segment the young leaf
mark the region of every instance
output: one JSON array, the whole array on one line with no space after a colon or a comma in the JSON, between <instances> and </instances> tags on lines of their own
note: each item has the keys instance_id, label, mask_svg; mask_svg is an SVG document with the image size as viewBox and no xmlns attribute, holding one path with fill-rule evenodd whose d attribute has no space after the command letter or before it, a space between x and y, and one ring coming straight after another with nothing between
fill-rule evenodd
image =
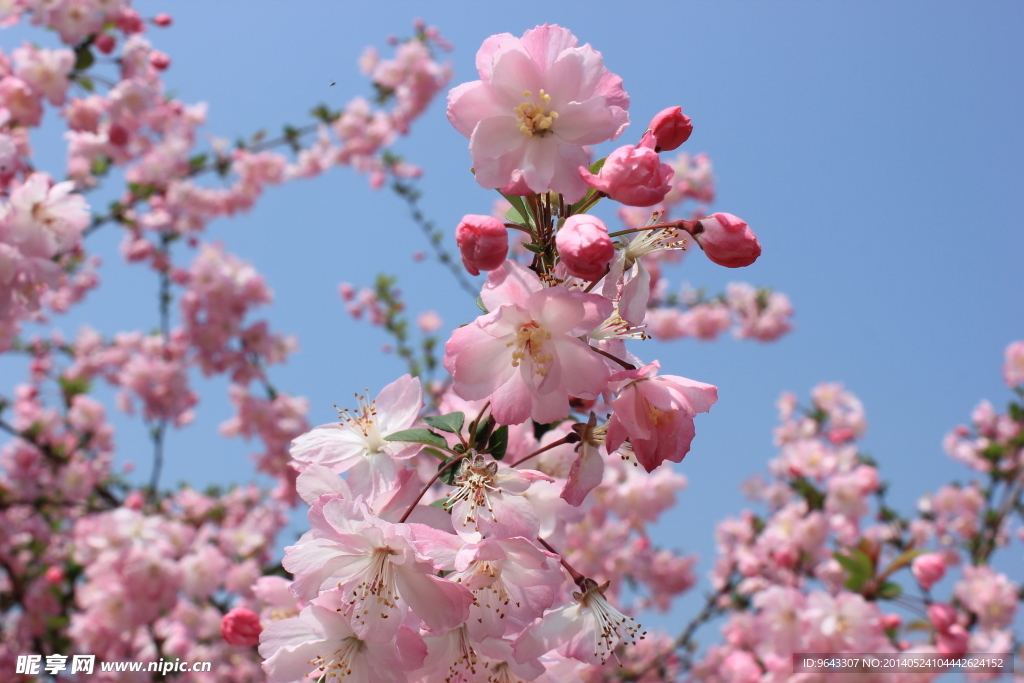
<instances>
[{"instance_id":1,"label":"young leaf","mask_svg":"<svg viewBox=\"0 0 1024 683\"><path fill-rule=\"evenodd\" d=\"M487 450L495 460L502 460L505 456L508 444L508 426L504 425L493 431L489 439Z\"/></svg>"},{"instance_id":2,"label":"young leaf","mask_svg":"<svg viewBox=\"0 0 1024 683\"><path fill-rule=\"evenodd\" d=\"M532 215L521 196L501 193L504 198L511 204L513 208L520 216L520 220L513 220L513 222L518 222L533 228Z\"/></svg>"},{"instance_id":3,"label":"young leaf","mask_svg":"<svg viewBox=\"0 0 1024 683\"><path fill-rule=\"evenodd\" d=\"M454 485L454 481L460 470L464 459L460 458L456 463L441 473L439 478L444 483L450 485ZM445 467L449 463L445 462L441 462L438 467L439 470Z\"/></svg>"},{"instance_id":4,"label":"young leaf","mask_svg":"<svg viewBox=\"0 0 1024 683\"><path fill-rule=\"evenodd\" d=\"M477 297L476 302L477 307L485 313L485 314L490 312L488 310L485 306L481 297Z\"/></svg>"},{"instance_id":5,"label":"young leaf","mask_svg":"<svg viewBox=\"0 0 1024 683\"><path fill-rule=\"evenodd\" d=\"M461 412L455 412L444 415L424 417L424 422L438 430L455 434L460 434L465 421L465 415Z\"/></svg>"},{"instance_id":6,"label":"young leaf","mask_svg":"<svg viewBox=\"0 0 1024 683\"><path fill-rule=\"evenodd\" d=\"M449 450L447 442L442 436L428 429L410 429L396 432L384 437L384 441L393 441L419 443L424 445L433 446L443 450Z\"/></svg>"},{"instance_id":7,"label":"young leaf","mask_svg":"<svg viewBox=\"0 0 1024 683\"><path fill-rule=\"evenodd\" d=\"M900 585L893 582L887 581L882 585L877 594L879 598L888 599L894 599L898 597L902 594L902 589Z\"/></svg>"},{"instance_id":8,"label":"young leaf","mask_svg":"<svg viewBox=\"0 0 1024 683\"><path fill-rule=\"evenodd\" d=\"M867 555L858 550L854 550L848 555L837 552L833 556L847 572L848 578L845 584L846 588L852 591L859 591L866 581L871 578L873 571L871 560Z\"/></svg>"}]
</instances>

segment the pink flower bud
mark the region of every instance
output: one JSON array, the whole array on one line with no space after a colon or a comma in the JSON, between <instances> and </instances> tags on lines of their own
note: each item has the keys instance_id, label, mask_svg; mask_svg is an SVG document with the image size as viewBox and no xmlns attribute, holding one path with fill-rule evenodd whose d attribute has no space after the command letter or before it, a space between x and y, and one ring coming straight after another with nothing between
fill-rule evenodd
<instances>
[{"instance_id":1,"label":"pink flower bud","mask_svg":"<svg viewBox=\"0 0 1024 683\"><path fill-rule=\"evenodd\" d=\"M688 140L693 130L691 119L683 114L679 106L665 109L655 116L649 125L649 129L656 139L655 151L658 152L675 150Z\"/></svg>"},{"instance_id":2,"label":"pink flower bud","mask_svg":"<svg viewBox=\"0 0 1024 683\"><path fill-rule=\"evenodd\" d=\"M491 216L475 215L465 215L456 229L456 242L461 252L462 260L468 272L476 276L481 271L489 271L498 268L504 261L508 252L508 232L501 221Z\"/></svg>"},{"instance_id":3,"label":"pink flower bud","mask_svg":"<svg viewBox=\"0 0 1024 683\"><path fill-rule=\"evenodd\" d=\"M138 12L131 8L123 7L116 19L116 25L123 33L130 34L139 33L145 30L145 26L141 16Z\"/></svg>"},{"instance_id":4,"label":"pink flower bud","mask_svg":"<svg viewBox=\"0 0 1024 683\"><path fill-rule=\"evenodd\" d=\"M140 491L131 491L125 498L123 503L124 507L134 510L141 510L144 505L145 499L143 495Z\"/></svg>"},{"instance_id":5,"label":"pink flower bud","mask_svg":"<svg viewBox=\"0 0 1024 683\"><path fill-rule=\"evenodd\" d=\"M897 629L902 622L902 618L897 614L886 614L881 617L881 624L884 630Z\"/></svg>"},{"instance_id":6,"label":"pink flower bud","mask_svg":"<svg viewBox=\"0 0 1024 683\"><path fill-rule=\"evenodd\" d=\"M222 617L221 626L221 632L225 641L232 645L245 646L253 646L259 644L259 636L262 630L258 615L250 610L243 608L234 608Z\"/></svg>"},{"instance_id":7,"label":"pink flower bud","mask_svg":"<svg viewBox=\"0 0 1024 683\"><path fill-rule=\"evenodd\" d=\"M711 261L721 266L733 268L751 265L761 254L761 247L755 235L744 221L731 214L719 212L700 221L703 230L694 236L696 241Z\"/></svg>"},{"instance_id":8,"label":"pink flower bud","mask_svg":"<svg viewBox=\"0 0 1024 683\"><path fill-rule=\"evenodd\" d=\"M160 13L155 16L152 21L156 25L162 27L166 27L172 25L172 18L170 14L164 13Z\"/></svg>"},{"instance_id":9,"label":"pink flower bud","mask_svg":"<svg viewBox=\"0 0 1024 683\"><path fill-rule=\"evenodd\" d=\"M929 591L933 584L941 580L945 573L946 565L944 557L937 553L929 553L916 557L912 563L911 570L914 576L923 588Z\"/></svg>"},{"instance_id":10,"label":"pink flower bud","mask_svg":"<svg viewBox=\"0 0 1024 683\"><path fill-rule=\"evenodd\" d=\"M614 246L604 223L598 218L584 214L569 216L556 235L556 244L561 260L571 275L588 281L597 279L603 276L615 252Z\"/></svg>"},{"instance_id":11,"label":"pink flower bud","mask_svg":"<svg viewBox=\"0 0 1024 683\"><path fill-rule=\"evenodd\" d=\"M970 637L965 628L958 624L954 624L945 632L941 633L936 640L936 647L939 653L948 656L956 656L964 654L968 648Z\"/></svg>"},{"instance_id":12,"label":"pink flower bud","mask_svg":"<svg viewBox=\"0 0 1024 683\"><path fill-rule=\"evenodd\" d=\"M672 187L670 183L675 171L666 164L661 163L658 155L653 148L653 138L647 135L640 146L624 146L617 149L610 154L597 175L591 174L586 167L579 167L579 174L587 184L622 204L641 207L651 206L663 200Z\"/></svg>"},{"instance_id":13,"label":"pink flower bud","mask_svg":"<svg viewBox=\"0 0 1024 683\"><path fill-rule=\"evenodd\" d=\"M94 39L94 44L99 51L104 54L111 54L116 45L116 39L112 35L105 33L101 33Z\"/></svg>"},{"instance_id":14,"label":"pink flower bud","mask_svg":"<svg viewBox=\"0 0 1024 683\"><path fill-rule=\"evenodd\" d=\"M54 565L49 567L44 574L45 581L51 585L56 585L61 583L65 579L65 574L62 568Z\"/></svg>"},{"instance_id":15,"label":"pink flower bud","mask_svg":"<svg viewBox=\"0 0 1024 683\"><path fill-rule=\"evenodd\" d=\"M162 52L154 50L150 53L149 58L150 64L156 69L160 71L167 69L170 65L171 61L168 55Z\"/></svg>"},{"instance_id":16,"label":"pink flower bud","mask_svg":"<svg viewBox=\"0 0 1024 683\"><path fill-rule=\"evenodd\" d=\"M947 632L957 621L957 611L951 606L944 603L933 603L927 607L928 618L938 632L943 633Z\"/></svg>"}]
</instances>

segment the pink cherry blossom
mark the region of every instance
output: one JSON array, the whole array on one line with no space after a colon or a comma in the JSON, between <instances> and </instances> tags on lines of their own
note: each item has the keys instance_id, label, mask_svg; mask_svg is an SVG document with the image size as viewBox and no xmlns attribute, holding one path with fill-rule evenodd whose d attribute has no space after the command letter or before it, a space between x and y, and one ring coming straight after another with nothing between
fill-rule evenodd
<instances>
[{"instance_id":1,"label":"pink cherry blossom","mask_svg":"<svg viewBox=\"0 0 1024 683\"><path fill-rule=\"evenodd\" d=\"M466 628L475 640L481 640L488 636L498 637L518 631L542 615L554 603L557 589L565 579L556 556L536 547L532 541L521 538L490 538L462 547L455 559L455 572L447 578L457 582L473 593L474 600Z\"/></svg>"},{"instance_id":2,"label":"pink cherry blossom","mask_svg":"<svg viewBox=\"0 0 1024 683\"><path fill-rule=\"evenodd\" d=\"M580 47L573 33L557 25L545 25L526 31L521 39L506 33L489 37L477 53L476 64L481 79L455 87L448 95L448 117L453 126L469 139L477 183L486 188L507 188L519 193L555 191L571 202L581 199L588 188L576 173L579 166L589 166L589 157L583 147L617 138L628 124L629 99L621 87L621 79L605 69L601 54L587 44Z\"/></svg>"},{"instance_id":3,"label":"pink cherry blossom","mask_svg":"<svg viewBox=\"0 0 1024 683\"><path fill-rule=\"evenodd\" d=\"M421 551L433 544L445 544L443 537L448 535L418 524L393 524L375 517L364 503L326 496L313 505L309 513L311 531L296 544L286 549L284 567L296 576L293 586L294 593L304 599L314 598L322 591L337 589L343 597L343 610L359 637L376 643L393 639L410 609L433 630L449 629L465 621L472 596L464 587L434 576L439 566Z\"/></svg>"},{"instance_id":4,"label":"pink cherry blossom","mask_svg":"<svg viewBox=\"0 0 1024 683\"><path fill-rule=\"evenodd\" d=\"M411 427L417 419L423 403L419 379L406 375L383 388L374 400L367 402L360 396L360 407L355 411L342 411L342 422L322 425L295 439L292 444L291 455L301 467L306 464L318 464L326 466L336 473L348 472L349 485L372 498L390 486L397 473L398 465L396 460L412 457L422 446L403 442L389 442L384 440L385 436Z\"/></svg>"},{"instance_id":5,"label":"pink cherry blossom","mask_svg":"<svg viewBox=\"0 0 1024 683\"><path fill-rule=\"evenodd\" d=\"M558 648L560 654L592 664L605 664L619 643L635 643L641 627L632 618L624 615L609 603L604 595L607 585L599 585L587 578L583 592L573 592L575 603L558 608L548 613L541 619L525 629L516 640L513 650L517 661L523 662L540 656L551 650Z\"/></svg>"},{"instance_id":6,"label":"pink cherry blossom","mask_svg":"<svg viewBox=\"0 0 1024 683\"><path fill-rule=\"evenodd\" d=\"M679 463L689 450L695 432L693 418L698 412L707 412L717 400L717 387L677 376L656 376L661 364L655 361L639 369L621 371L610 377L610 385L618 394L611 404L613 411L608 427L607 442L608 453L614 452L628 438L639 463L649 472L666 460Z\"/></svg>"},{"instance_id":7,"label":"pink cherry blossom","mask_svg":"<svg viewBox=\"0 0 1024 683\"><path fill-rule=\"evenodd\" d=\"M562 286L545 288L535 273L516 262L508 261L491 273L481 292L481 299L491 312L454 331L446 347L444 366L454 377L454 392L465 399L490 399L492 416L500 424L519 424L531 417L540 422L550 422L567 417L569 410L568 397L594 398L605 388L610 371L604 359L576 337L587 334L611 314L611 302L598 295L570 291Z\"/></svg>"},{"instance_id":8,"label":"pink cherry blossom","mask_svg":"<svg viewBox=\"0 0 1024 683\"><path fill-rule=\"evenodd\" d=\"M359 636L349 625L344 614L345 604L339 592L325 593L315 604L307 607L296 617L274 622L261 633L259 651L266 661L262 665L272 683L289 683L313 674L319 677L346 678L363 683L378 681L382 683L407 683L407 674L421 665L427 652L422 637L407 627L398 625L394 638L386 641L369 641Z\"/></svg>"},{"instance_id":9,"label":"pink cherry blossom","mask_svg":"<svg viewBox=\"0 0 1024 683\"><path fill-rule=\"evenodd\" d=\"M1004 378L1008 386L1013 387L1024 384L1024 341L1015 341L1006 348L1005 355L1005 363L1003 367Z\"/></svg>"},{"instance_id":10,"label":"pink cherry blossom","mask_svg":"<svg viewBox=\"0 0 1024 683\"><path fill-rule=\"evenodd\" d=\"M486 536L499 538L520 537L535 538L539 531L539 519L530 502L523 495L534 481L542 480L553 481L550 477L534 470L518 470L475 455L473 459L464 461L454 483L458 488L449 498L446 507L452 509L452 520L456 532L469 542L478 542Z\"/></svg>"}]
</instances>

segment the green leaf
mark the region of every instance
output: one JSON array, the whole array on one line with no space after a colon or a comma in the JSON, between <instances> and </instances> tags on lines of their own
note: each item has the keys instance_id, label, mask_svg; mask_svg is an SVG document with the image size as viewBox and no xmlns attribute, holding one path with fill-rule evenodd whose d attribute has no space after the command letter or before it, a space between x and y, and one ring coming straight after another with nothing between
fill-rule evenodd
<instances>
[{"instance_id":1,"label":"green leaf","mask_svg":"<svg viewBox=\"0 0 1024 683\"><path fill-rule=\"evenodd\" d=\"M436 500L429 504L429 507L432 507L445 510L444 506L447 500L445 497L440 499Z\"/></svg>"},{"instance_id":2,"label":"green leaf","mask_svg":"<svg viewBox=\"0 0 1024 683\"><path fill-rule=\"evenodd\" d=\"M1024 421L1024 409L1018 404L1014 402L1010 402L1008 406L1008 412L1011 418L1015 421L1019 422Z\"/></svg>"},{"instance_id":3,"label":"green leaf","mask_svg":"<svg viewBox=\"0 0 1024 683\"><path fill-rule=\"evenodd\" d=\"M455 412L444 415L424 417L424 422L438 430L455 434L460 434L465 421L465 415L461 412Z\"/></svg>"},{"instance_id":4,"label":"green leaf","mask_svg":"<svg viewBox=\"0 0 1024 683\"><path fill-rule=\"evenodd\" d=\"M902 593L902 589L900 585L889 581L885 581L877 593L878 597L891 600L899 597Z\"/></svg>"},{"instance_id":5,"label":"green leaf","mask_svg":"<svg viewBox=\"0 0 1024 683\"><path fill-rule=\"evenodd\" d=\"M518 210L514 208L510 208L505 215L506 220L513 223L517 223L521 225L529 225L528 221L520 214Z\"/></svg>"},{"instance_id":6,"label":"green leaf","mask_svg":"<svg viewBox=\"0 0 1024 683\"><path fill-rule=\"evenodd\" d=\"M58 379L66 405L70 406L75 396L88 393L90 389L90 382L84 378L71 378L61 375Z\"/></svg>"},{"instance_id":7,"label":"green leaf","mask_svg":"<svg viewBox=\"0 0 1024 683\"><path fill-rule=\"evenodd\" d=\"M792 481L791 485L797 493L807 501L808 505L811 510L820 510L824 508L825 494L820 491L809 481L804 476Z\"/></svg>"},{"instance_id":8,"label":"green leaf","mask_svg":"<svg viewBox=\"0 0 1024 683\"><path fill-rule=\"evenodd\" d=\"M206 153L201 153L191 157L189 160L189 165L191 173L195 173L203 169L208 158Z\"/></svg>"},{"instance_id":9,"label":"green leaf","mask_svg":"<svg viewBox=\"0 0 1024 683\"><path fill-rule=\"evenodd\" d=\"M518 222L533 228L532 215L521 196L501 193L500 194L512 205L513 209L519 216L521 220L509 219L514 222Z\"/></svg>"},{"instance_id":10,"label":"green leaf","mask_svg":"<svg viewBox=\"0 0 1024 683\"><path fill-rule=\"evenodd\" d=\"M495 460L502 460L505 456L508 444L508 425L502 425L492 433L488 441L488 445L487 450Z\"/></svg>"},{"instance_id":11,"label":"green leaf","mask_svg":"<svg viewBox=\"0 0 1024 683\"><path fill-rule=\"evenodd\" d=\"M847 572L848 578L845 584L846 588L852 591L859 591L866 581L871 578L873 571L872 563L870 559L866 554L859 550L854 550L848 555L838 552L834 553L834 557Z\"/></svg>"},{"instance_id":12,"label":"green leaf","mask_svg":"<svg viewBox=\"0 0 1024 683\"><path fill-rule=\"evenodd\" d=\"M572 205L571 212L573 214L579 213L580 208L585 204L591 200L596 193L596 189L590 188L584 197L584 198ZM597 175L603 167L608 157L605 157L595 162L591 165L589 170L591 174Z\"/></svg>"},{"instance_id":13,"label":"green leaf","mask_svg":"<svg viewBox=\"0 0 1024 683\"><path fill-rule=\"evenodd\" d=\"M422 452L438 459L443 460L447 459L448 456L444 453L434 448L427 447L422 450Z\"/></svg>"},{"instance_id":14,"label":"green leaf","mask_svg":"<svg viewBox=\"0 0 1024 683\"><path fill-rule=\"evenodd\" d=\"M917 557L926 551L922 549L909 549L904 552L893 561L892 563L885 571L886 576L890 575L896 571L909 564Z\"/></svg>"},{"instance_id":15,"label":"green leaf","mask_svg":"<svg viewBox=\"0 0 1024 683\"><path fill-rule=\"evenodd\" d=\"M464 459L460 458L456 463L441 473L439 478L444 483L450 485L454 485L454 481L461 469ZM439 463L438 469L442 470L450 461Z\"/></svg>"},{"instance_id":16,"label":"green leaf","mask_svg":"<svg viewBox=\"0 0 1024 683\"><path fill-rule=\"evenodd\" d=\"M75 51L76 60L74 66L74 71L83 71L87 69L96 61L87 43L78 47Z\"/></svg>"},{"instance_id":17,"label":"green leaf","mask_svg":"<svg viewBox=\"0 0 1024 683\"><path fill-rule=\"evenodd\" d=\"M449 450L447 442L442 436L430 430L421 428L398 431L384 437L384 441L392 441L418 443L438 448L444 450Z\"/></svg>"},{"instance_id":18,"label":"green leaf","mask_svg":"<svg viewBox=\"0 0 1024 683\"><path fill-rule=\"evenodd\" d=\"M486 308L481 297L477 297L476 302L477 307L485 313L489 313L488 309Z\"/></svg>"},{"instance_id":19,"label":"green leaf","mask_svg":"<svg viewBox=\"0 0 1024 683\"><path fill-rule=\"evenodd\" d=\"M495 426L495 422L492 416L488 416L488 418L476 426L474 437L474 444L478 447L487 442Z\"/></svg>"},{"instance_id":20,"label":"green leaf","mask_svg":"<svg viewBox=\"0 0 1024 683\"><path fill-rule=\"evenodd\" d=\"M93 80L84 76L76 76L75 81L85 90L90 93L94 92L95 86Z\"/></svg>"}]
</instances>

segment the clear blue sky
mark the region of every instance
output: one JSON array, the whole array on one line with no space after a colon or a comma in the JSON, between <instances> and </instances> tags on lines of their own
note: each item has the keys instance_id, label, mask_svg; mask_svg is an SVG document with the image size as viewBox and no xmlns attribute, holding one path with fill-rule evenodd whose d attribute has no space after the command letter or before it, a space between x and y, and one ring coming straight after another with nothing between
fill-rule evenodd
<instances>
[{"instance_id":1,"label":"clear blue sky","mask_svg":"<svg viewBox=\"0 0 1024 683\"><path fill-rule=\"evenodd\" d=\"M803 397L817 381L842 381L864 400L870 424L864 448L880 460L894 499L907 511L920 495L968 474L943 454L940 441L983 397L1005 405L1000 366L1006 343L1023 337L1024 101L1024 4L1017 2L649 2L630 5L570 2L292 3L249 2L139 2L143 14L172 11L176 24L149 37L174 60L166 78L180 99L210 103L208 134L228 138L306 121L306 111L321 101L340 108L354 94L370 94L354 62L368 42L384 48L387 34L407 35L417 15L438 26L454 44L455 83L475 78L473 55L485 36L505 31L517 34L541 22L562 23L599 50L632 97L630 141L659 109L678 104L693 118L695 133L684 148L713 156L719 191L715 208L744 217L757 232L765 251L753 267L729 272L694 254L670 278L717 290L736 278L786 291L796 307L796 331L772 346L726 339L714 344L649 342L633 351L645 359L660 357L664 371L719 385L720 399L710 414L698 417L695 446L680 468L691 481L675 513L655 531L658 542L702 554L702 576L713 553L713 522L745 505L737 485L773 457L774 400L785 389ZM378 354L383 335L348 318L336 294L339 281L369 285L378 270L400 274L412 310L436 308L449 328L475 317L477 309L436 264L412 262L410 253L427 247L399 201L386 191L370 195L364 178L339 169L317 180L272 189L251 214L211 224L207 237L256 264L277 294L267 314L277 329L299 335L302 351L272 375L279 388L311 398L313 424L334 419L333 407L366 386L374 392L402 371L397 359ZM440 100L395 149L424 168L424 209L448 234L464 213L489 213L494 196L473 183L466 140L449 126ZM223 383L203 383L197 425L171 437L164 482L230 483L251 478L246 446L217 438L215 428L230 412ZM90 238L90 249L105 256L104 287L61 325L72 333L85 320L105 332L155 326L156 283L148 270L123 266L115 248L121 237L109 228ZM149 448L141 428L119 419L119 452L148 472ZM57 143L37 138L43 168L58 169L64 152ZM681 624L697 599L694 593L671 617L647 620L666 626ZM7 51L29 34L20 28L0 34ZM7 362L0 366L5 391L21 371Z\"/></svg>"}]
</instances>

